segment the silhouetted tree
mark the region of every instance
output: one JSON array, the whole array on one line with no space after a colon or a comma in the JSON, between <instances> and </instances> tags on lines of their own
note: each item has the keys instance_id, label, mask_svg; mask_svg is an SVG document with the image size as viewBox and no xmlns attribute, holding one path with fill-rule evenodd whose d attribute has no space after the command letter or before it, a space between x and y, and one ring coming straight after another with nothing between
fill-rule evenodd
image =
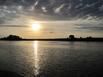
<instances>
[{"instance_id":1,"label":"silhouetted tree","mask_svg":"<svg viewBox=\"0 0 103 77\"><path fill-rule=\"evenodd\" d=\"M21 37L14 35L10 35L8 36L0 39L7 40L18 40L23 39Z\"/></svg>"},{"instance_id":2,"label":"silhouetted tree","mask_svg":"<svg viewBox=\"0 0 103 77\"><path fill-rule=\"evenodd\" d=\"M82 39L82 37L79 38Z\"/></svg>"},{"instance_id":3,"label":"silhouetted tree","mask_svg":"<svg viewBox=\"0 0 103 77\"><path fill-rule=\"evenodd\" d=\"M76 37L73 35L69 35L69 39L74 39Z\"/></svg>"},{"instance_id":4,"label":"silhouetted tree","mask_svg":"<svg viewBox=\"0 0 103 77\"><path fill-rule=\"evenodd\" d=\"M87 39L91 39L92 37L93 36L89 36L88 38L87 36Z\"/></svg>"}]
</instances>

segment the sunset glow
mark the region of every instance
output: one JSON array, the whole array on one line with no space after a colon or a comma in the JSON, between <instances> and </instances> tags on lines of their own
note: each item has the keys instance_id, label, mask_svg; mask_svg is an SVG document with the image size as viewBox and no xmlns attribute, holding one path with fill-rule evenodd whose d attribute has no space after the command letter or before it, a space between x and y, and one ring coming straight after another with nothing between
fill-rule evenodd
<instances>
[{"instance_id":1,"label":"sunset glow","mask_svg":"<svg viewBox=\"0 0 103 77\"><path fill-rule=\"evenodd\" d=\"M36 22L32 24L32 29L35 31L39 31L41 28L41 24Z\"/></svg>"}]
</instances>

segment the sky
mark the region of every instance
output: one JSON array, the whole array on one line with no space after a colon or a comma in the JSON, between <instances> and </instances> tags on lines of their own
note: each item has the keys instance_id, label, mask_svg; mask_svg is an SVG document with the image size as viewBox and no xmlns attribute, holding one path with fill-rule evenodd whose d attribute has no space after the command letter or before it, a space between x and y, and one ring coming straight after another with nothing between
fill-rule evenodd
<instances>
[{"instance_id":1,"label":"sky","mask_svg":"<svg viewBox=\"0 0 103 77\"><path fill-rule=\"evenodd\" d=\"M72 34L76 36L77 37L85 37L89 36L98 37L103 37L103 0L0 0L0 37L11 35L9 34L18 35L24 38L56 38L67 37ZM32 28L32 24L34 23L37 22L41 25L41 29L37 31L33 30Z\"/></svg>"}]
</instances>

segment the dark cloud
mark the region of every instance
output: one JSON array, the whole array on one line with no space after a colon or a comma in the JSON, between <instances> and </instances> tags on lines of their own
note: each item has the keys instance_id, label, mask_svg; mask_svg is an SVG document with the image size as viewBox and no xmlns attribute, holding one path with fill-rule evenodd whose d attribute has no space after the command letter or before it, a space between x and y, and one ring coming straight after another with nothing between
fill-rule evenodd
<instances>
[{"instance_id":1,"label":"dark cloud","mask_svg":"<svg viewBox=\"0 0 103 77\"><path fill-rule=\"evenodd\" d=\"M29 27L26 25L0 25L0 27Z\"/></svg>"},{"instance_id":2,"label":"dark cloud","mask_svg":"<svg viewBox=\"0 0 103 77\"><path fill-rule=\"evenodd\" d=\"M103 23L99 23L101 22L99 20L97 24L97 22L93 23L94 22L90 23L79 24L75 24L78 26L75 28L79 29L83 29L86 30L84 29L88 30L99 31L103 31L103 24L102 26Z\"/></svg>"},{"instance_id":3,"label":"dark cloud","mask_svg":"<svg viewBox=\"0 0 103 77\"><path fill-rule=\"evenodd\" d=\"M85 26L87 27L83 26L77 29L85 29L98 31L103 31L103 27L95 27Z\"/></svg>"},{"instance_id":4,"label":"dark cloud","mask_svg":"<svg viewBox=\"0 0 103 77\"><path fill-rule=\"evenodd\" d=\"M55 17L56 15L56 19L58 16L58 19L68 19L78 17L80 18L88 15L92 16L96 16L99 17L103 16L103 0L0 0L0 4L3 5L9 6L13 5L16 6L20 6L20 5L24 7L24 8L29 10L31 6L32 8L32 10L33 12L38 14L38 12L46 15L51 15ZM45 10L41 8L44 7L46 11L43 11ZM26 10L26 12L30 12L28 11Z\"/></svg>"},{"instance_id":5,"label":"dark cloud","mask_svg":"<svg viewBox=\"0 0 103 77\"><path fill-rule=\"evenodd\" d=\"M4 22L4 20L0 19L0 24L3 24Z\"/></svg>"}]
</instances>

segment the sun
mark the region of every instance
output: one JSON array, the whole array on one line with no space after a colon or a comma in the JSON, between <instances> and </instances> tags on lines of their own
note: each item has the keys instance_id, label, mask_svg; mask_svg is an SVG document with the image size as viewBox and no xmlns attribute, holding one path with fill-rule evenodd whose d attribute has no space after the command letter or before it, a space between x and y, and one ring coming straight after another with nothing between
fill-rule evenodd
<instances>
[{"instance_id":1,"label":"sun","mask_svg":"<svg viewBox=\"0 0 103 77\"><path fill-rule=\"evenodd\" d=\"M41 29L41 24L36 22L32 24L32 29L35 31L37 31Z\"/></svg>"}]
</instances>

